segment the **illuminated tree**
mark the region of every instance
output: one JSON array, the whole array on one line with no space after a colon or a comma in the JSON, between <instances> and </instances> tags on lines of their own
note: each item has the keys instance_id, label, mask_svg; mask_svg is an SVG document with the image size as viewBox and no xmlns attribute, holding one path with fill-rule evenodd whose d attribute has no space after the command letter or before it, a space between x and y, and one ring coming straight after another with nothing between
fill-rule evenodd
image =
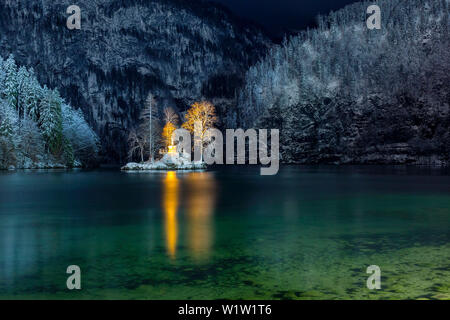
<instances>
[{"instance_id":1,"label":"illuminated tree","mask_svg":"<svg viewBox=\"0 0 450 320\"><path fill-rule=\"evenodd\" d=\"M173 141L172 136L174 132L176 129L175 125L168 121L163 129L162 136L164 144L164 145L166 148L171 145L173 145Z\"/></svg>"},{"instance_id":2,"label":"illuminated tree","mask_svg":"<svg viewBox=\"0 0 450 320\"><path fill-rule=\"evenodd\" d=\"M165 147L167 148L168 146L173 145L173 141L172 136L174 132L176 129L176 125L178 121L178 116L172 108L168 107L163 109L165 110L163 112L164 116L164 122L166 123L163 129L162 135L162 139Z\"/></svg>"},{"instance_id":3,"label":"illuminated tree","mask_svg":"<svg viewBox=\"0 0 450 320\"><path fill-rule=\"evenodd\" d=\"M203 101L201 102L195 102L187 112L185 117L186 121L183 123L182 127L188 130L194 134L194 143L200 147L201 155L201 161L203 161L203 144L208 140L207 131L208 129L213 127L217 120L217 117L215 112L215 108L213 104L207 101ZM196 123L198 127L199 125L198 132L196 132Z\"/></svg>"}]
</instances>

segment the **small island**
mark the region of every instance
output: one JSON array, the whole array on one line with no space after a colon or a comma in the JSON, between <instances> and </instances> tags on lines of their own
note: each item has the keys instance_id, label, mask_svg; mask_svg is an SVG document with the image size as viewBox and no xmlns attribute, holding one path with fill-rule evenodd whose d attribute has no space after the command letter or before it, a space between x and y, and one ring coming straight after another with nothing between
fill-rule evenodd
<instances>
[{"instance_id":1,"label":"small island","mask_svg":"<svg viewBox=\"0 0 450 320\"><path fill-rule=\"evenodd\" d=\"M199 161L190 161L190 154L182 153L176 151L176 146L169 146L169 150L160 160L152 162L137 163L133 162L129 163L121 168L125 171L139 171L162 170L203 170L207 168L205 162Z\"/></svg>"},{"instance_id":2,"label":"small island","mask_svg":"<svg viewBox=\"0 0 450 320\"><path fill-rule=\"evenodd\" d=\"M140 117L142 121L139 127L131 129L128 137L129 149L129 159L134 159L139 158L140 162L130 162L121 168L122 171L141 171L164 170L204 170L208 167L202 158L200 161L192 161L190 151L183 150L176 145L173 138L174 133L177 128L179 116L172 108L164 108L163 113L163 119L161 122L155 98L150 93ZM214 125L217 120L214 105L206 101L195 102L182 118L185 120L180 126L194 134L195 124L198 120L204 126L199 134L201 140L200 144L203 145L207 139L206 134L206 130ZM159 160L155 160L157 154L161 155ZM162 121L164 127L160 130ZM148 161L143 160L148 156Z\"/></svg>"}]
</instances>

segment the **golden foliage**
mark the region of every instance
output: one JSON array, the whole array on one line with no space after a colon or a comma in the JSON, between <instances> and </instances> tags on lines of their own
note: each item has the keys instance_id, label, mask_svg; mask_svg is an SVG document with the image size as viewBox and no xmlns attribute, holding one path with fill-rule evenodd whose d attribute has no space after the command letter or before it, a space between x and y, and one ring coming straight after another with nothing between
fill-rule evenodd
<instances>
[{"instance_id":1,"label":"golden foliage","mask_svg":"<svg viewBox=\"0 0 450 320\"><path fill-rule=\"evenodd\" d=\"M167 122L163 129L162 136L165 147L167 147L171 145L173 145L172 136L176 128L172 122Z\"/></svg>"},{"instance_id":2,"label":"golden foliage","mask_svg":"<svg viewBox=\"0 0 450 320\"><path fill-rule=\"evenodd\" d=\"M213 127L217 120L217 117L215 112L215 108L213 104L207 101L203 101L201 102L195 102L187 112L186 117L185 115L186 120L183 124L182 127L194 133L195 124L197 121L201 123L202 129L199 136L203 139L205 134L208 129Z\"/></svg>"}]
</instances>

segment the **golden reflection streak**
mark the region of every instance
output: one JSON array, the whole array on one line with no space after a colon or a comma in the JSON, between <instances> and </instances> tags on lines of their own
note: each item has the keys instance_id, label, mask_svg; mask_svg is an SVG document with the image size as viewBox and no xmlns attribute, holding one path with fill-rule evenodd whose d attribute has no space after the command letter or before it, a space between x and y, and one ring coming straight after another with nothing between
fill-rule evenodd
<instances>
[{"instance_id":1,"label":"golden reflection streak","mask_svg":"<svg viewBox=\"0 0 450 320\"><path fill-rule=\"evenodd\" d=\"M188 224L188 247L192 252L195 259L204 259L209 256L213 240L212 220L211 216L213 212L216 198L216 183L212 174L207 172L192 172L186 177L187 189L187 202Z\"/></svg>"},{"instance_id":2,"label":"golden reflection streak","mask_svg":"<svg viewBox=\"0 0 450 320\"><path fill-rule=\"evenodd\" d=\"M164 186L163 199L163 205L165 216L165 223L166 245L167 250L168 254L172 259L176 257L176 253L178 234L178 225L177 214L178 206L179 186L179 182L175 171L169 171L163 181Z\"/></svg>"}]
</instances>

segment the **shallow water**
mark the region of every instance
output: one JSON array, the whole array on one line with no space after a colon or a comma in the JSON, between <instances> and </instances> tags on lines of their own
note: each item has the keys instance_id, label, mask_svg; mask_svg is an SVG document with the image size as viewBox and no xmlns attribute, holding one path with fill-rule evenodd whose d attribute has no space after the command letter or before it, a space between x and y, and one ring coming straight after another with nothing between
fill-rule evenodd
<instances>
[{"instance_id":1,"label":"shallow water","mask_svg":"<svg viewBox=\"0 0 450 320\"><path fill-rule=\"evenodd\" d=\"M258 168L241 167L223 168L203 173L125 173L113 171L34 172L0 173L0 299L20 298L85 299L450 299L450 176L449 171L401 167L319 167L283 167L277 176L261 177ZM80 265L82 290L69 291L66 287L66 268L70 265ZM368 265L378 265L381 269L381 290L369 290L366 286Z\"/></svg>"}]
</instances>

